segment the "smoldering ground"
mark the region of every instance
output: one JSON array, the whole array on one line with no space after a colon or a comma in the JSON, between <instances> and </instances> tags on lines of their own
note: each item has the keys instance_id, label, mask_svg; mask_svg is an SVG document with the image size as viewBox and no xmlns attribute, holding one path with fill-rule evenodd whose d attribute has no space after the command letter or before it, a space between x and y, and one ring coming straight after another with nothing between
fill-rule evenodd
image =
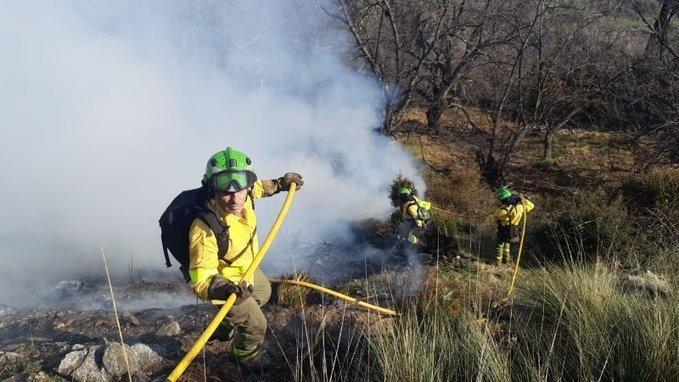
<instances>
[{"instance_id":1,"label":"smoldering ground","mask_svg":"<svg viewBox=\"0 0 679 382\"><path fill-rule=\"evenodd\" d=\"M0 4L0 94L2 139L0 143L0 256L4 271L0 281L0 303L23 306L45 303L45 295L63 280L104 280L100 246L106 249L116 282L127 280L131 258L137 272L153 270L177 279L177 269L164 271L157 218L177 192L198 186L208 156L230 145L250 154L260 178L278 177L288 170L303 173L306 184L297 199L278 240L263 266L266 271L277 273L292 270L289 258L306 244L349 237L343 223L372 210L376 216L390 209L385 195L388 183L399 171L413 178L417 172L406 150L374 132L380 121L380 97L375 80L352 72L345 63L348 40L313 2L289 0L281 2L251 1L227 2L181 1L140 2L128 1L29 1ZM262 232L266 232L283 200L281 196L257 203Z\"/></svg>"}]
</instances>

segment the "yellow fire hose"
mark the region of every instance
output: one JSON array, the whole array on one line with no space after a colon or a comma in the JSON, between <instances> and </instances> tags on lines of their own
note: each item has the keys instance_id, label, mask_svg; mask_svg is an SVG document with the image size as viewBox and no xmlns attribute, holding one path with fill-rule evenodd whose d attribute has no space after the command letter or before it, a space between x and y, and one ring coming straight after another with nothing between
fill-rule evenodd
<instances>
[{"instance_id":1,"label":"yellow fire hose","mask_svg":"<svg viewBox=\"0 0 679 382\"><path fill-rule=\"evenodd\" d=\"M470 215L462 214L449 211L433 206L431 206L430 209L443 213L463 218L484 218L492 215L493 213Z\"/></svg>"},{"instance_id":2,"label":"yellow fire hose","mask_svg":"<svg viewBox=\"0 0 679 382\"><path fill-rule=\"evenodd\" d=\"M525 208L525 204L521 201L523 208L523 218L521 240L520 239L519 249L516 262L514 273L512 279L508 292L507 297L510 297L513 292L515 281L517 277L523 246L526 228L527 218L527 213Z\"/></svg>"},{"instance_id":3,"label":"yellow fire hose","mask_svg":"<svg viewBox=\"0 0 679 382\"><path fill-rule=\"evenodd\" d=\"M358 305L369 309L389 315L396 316L397 314L395 311L374 305L358 300L357 299L332 290L321 286L306 282L297 280L273 279L269 282L278 283L282 283L295 285L304 287L319 291L335 297Z\"/></svg>"},{"instance_id":4,"label":"yellow fire hose","mask_svg":"<svg viewBox=\"0 0 679 382\"><path fill-rule=\"evenodd\" d=\"M174 382L178 380L189 365L205 345L211 336L229 312L238 296L234 293L229 296L225 303L218 312L184 357L166 379L169 381ZM242 277L240 281L241 282L251 278L258 267L276 236L286 216L294 198L296 190L296 184L292 182L284 203L267 237L253 261Z\"/></svg>"}]
</instances>

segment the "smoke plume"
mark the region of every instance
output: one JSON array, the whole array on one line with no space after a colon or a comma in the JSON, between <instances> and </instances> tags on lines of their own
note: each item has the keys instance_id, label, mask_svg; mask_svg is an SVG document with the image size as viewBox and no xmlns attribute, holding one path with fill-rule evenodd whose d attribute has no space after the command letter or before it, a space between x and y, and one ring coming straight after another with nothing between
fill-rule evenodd
<instances>
[{"instance_id":1,"label":"smoke plume","mask_svg":"<svg viewBox=\"0 0 679 382\"><path fill-rule=\"evenodd\" d=\"M414 178L417 173L408 153L398 144L374 132L380 123L380 92L375 80L347 69L349 41L314 2L302 1L174 1L41 1L1 2L0 7L0 94L2 138L0 142L0 256L5 272L0 281L0 303L23 306L41 303L39 292L63 279L100 279L103 271L99 247L104 246L118 278L127 276L131 258L138 269L164 269L157 219L171 199L182 190L198 186L208 157L229 145L249 153L259 178L275 178L290 170L303 174L306 183L296 200L280 238L263 267L270 272L284 272L295 241L313 242L347 236L342 221L388 212L387 185L399 171ZM262 240L284 198L279 196L258 202Z\"/></svg>"}]
</instances>

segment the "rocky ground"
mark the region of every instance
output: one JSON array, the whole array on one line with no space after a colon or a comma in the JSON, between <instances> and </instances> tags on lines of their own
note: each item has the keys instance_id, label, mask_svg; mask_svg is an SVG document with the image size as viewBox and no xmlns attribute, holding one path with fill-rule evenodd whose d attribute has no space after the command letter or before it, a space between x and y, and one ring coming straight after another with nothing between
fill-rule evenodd
<instances>
[{"instance_id":1,"label":"rocky ground","mask_svg":"<svg viewBox=\"0 0 679 382\"><path fill-rule=\"evenodd\" d=\"M98 381L127 380L127 369L123 358L110 299L105 285L91 285L78 281L62 281L54 289L63 303L60 308L19 309L0 305L0 381L53 381L57 380ZM212 340L187 370L182 380L289 380L309 372L319 364L318 357L324 358L331 364L339 360L335 355L355 351L362 334L387 327L392 319L304 290L284 288L274 283L274 294L264 310L270 326L264 346L276 365L266 372L245 369L234 364L229 357L231 342ZM180 283L138 281L133 286L116 289L120 319L133 380L164 380L190 347L216 312L216 308L206 303L184 303L192 297ZM394 294L410 294L417 290L424 272L419 255L393 254L384 262L384 251L362 249L375 255L368 260L356 257L342 261L345 277L363 275L333 286L363 300L385 306L391 306ZM341 256L330 247L318 251L318 260L309 262L317 272L329 273L324 264L335 267ZM163 291L165 300L176 299L175 308L135 309L151 298L156 298ZM88 301L78 305L74 301Z\"/></svg>"},{"instance_id":2,"label":"rocky ground","mask_svg":"<svg viewBox=\"0 0 679 382\"><path fill-rule=\"evenodd\" d=\"M127 380L126 369L119 343L114 314L109 311L99 310L91 311L35 309L20 311L5 311L0 318L0 379L8 381L36 381L61 380L96 381ZM343 329L345 338L357 338L355 331L370 330L388 323L390 319L362 311L338 302L319 300L303 307L282 306L273 302L266 306L265 313L271 326L265 346L277 365L264 374L266 380L288 380L304 366L308 351L318 339L321 332L340 346L348 346L338 333ZM215 308L207 304L194 304L171 309L149 309L136 312L124 312L119 315L134 380L163 380L183 356L215 313ZM214 340L208 343L203 354L195 360L185 374L185 380L203 380L204 376L212 380L259 380L261 376L257 371L244 370L230 362L229 352L231 343ZM326 346L326 352L340 351Z\"/></svg>"}]
</instances>

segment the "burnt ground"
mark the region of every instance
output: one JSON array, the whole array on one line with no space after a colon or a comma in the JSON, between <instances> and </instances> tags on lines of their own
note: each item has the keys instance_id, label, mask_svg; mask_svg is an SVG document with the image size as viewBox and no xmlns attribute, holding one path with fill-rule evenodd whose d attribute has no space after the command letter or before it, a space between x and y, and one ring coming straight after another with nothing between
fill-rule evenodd
<instances>
[{"instance_id":1,"label":"burnt ground","mask_svg":"<svg viewBox=\"0 0 679 382\"><path fill-rule=\"evenodd\" d=\"M240 368L229 361L230 342L210 341L202 354L192 364L186 372L183 380L204 380L204 371L208 380L289 380L314 364L308 359L325 356L332 363L336 352L345 352L358 345L361 333L389 322L389 318L369 313L346 304L310 294L304 296L305 303L294 306L277 304L278 297L275 293L272 300L264 309L270 326L265 345L276 366L264 374L256 373ZM0 379L13 381L34 380L36 375L57 379L70 380L69 376L57 372L60 363L77 345L96 346L118 341L114 312L102 310L37 309L14 311L5 308L0 319ZM148 309L136 312L125 311L120 314L120 321L126 344L144 343L162 357L162 361L144 368L145 377L152 379L164 379L183 356L215 313L217 308L203 303L168 309ZM383 295L380 302L384 306L386 302ZM319 345L321 337L325 338L323 345ZM374 294L369 299L376 302Z\"/></svg>"},{"instance_id":2,"label":"burnt ground","mask_svg":"<svg viewBox=\"0 0 679 382\"><path fill-rule=\"evenodd\" d=\"M264 345L276 366L264 373L243 369L229 361L230 342L210 341L202 354L188 368L182 381L204 380L204 369L208 380L263 380L278 381L289 380L309 366L309 356L316 357L320 347L316 349L321 331L328 341L322 353L330 360L334 359L334 352L342 352L358 344L359 334L373 326L381 326L390 319L354 309L343 304L330 303L305 306L304 310L272 304L268 305L264 310L271 327ZM35 376L50 377L42 380L70 380L69 376L58 373L59 364L76 345L105 345L109 342L119 341L113 312L33 309L26 311L6 314L0 318L0 348L3 354L10 354L12 358L1 365L0 378L13 381L37 380ZM206 304L200 304L171 309L152 309L122 314L121 323L126 344L144 343L162 357L161 362L144 367L144 378L163 380L183 356L214 314L216 309ZM335 342L336 347L328 346L328 342ZM344 338L338 333L344 329Z\"/></svg>"},{"instance_id":3,"label":"burnt ground","mask_svg":"<svg viewBox=\"0 0 679 382\"><path fill-rule=\"evenodd\" d=\"M265 372L238 367L230 358L231 342L212 340L186 371L182 380L284 381L328 373L354 379L343 370L351 370L345 362L355 362L365 350L364 335L389 327L393 319L366 311L361 308L295 287L284 288L274 283L274 293L269 303L263 308L270 327L264 345L275 366ZM55 308L36 308L19 310L0 305L0 380L17 381L80 380L110 380L91 377L78 377L65 371L62 364L69 354L86 349L92 352L99 371L103 370L102 355L109 345L119 341L114 313L109 309L93 309L88 307L111 306L106 285L87 285L74 281L61 282L59 292L64 301L75 301L79 297L91 301L79 309ZM120 321L126 345L145 344L159 356L160 361L144 363L134 380L164 380L190 347L216 312L216 308L204 302L183 305L178 307L135 310L136 300L144 301L160 291L168 292L168 298L186 302L186 286L178 283L140 281L129 287L116 289ZM426 271L427 255L394 251L394 245L383 247L343 247L339 245L323 245L312 255L311 267L315 273L329 274L332 269L342 268L343 279L327 285L362 300L386 307L393 306L395 300L418 293ZM358 250L368 255L355 257ZM126 376L111 379L128 380Z\"/></svg>"}]
</instances>

